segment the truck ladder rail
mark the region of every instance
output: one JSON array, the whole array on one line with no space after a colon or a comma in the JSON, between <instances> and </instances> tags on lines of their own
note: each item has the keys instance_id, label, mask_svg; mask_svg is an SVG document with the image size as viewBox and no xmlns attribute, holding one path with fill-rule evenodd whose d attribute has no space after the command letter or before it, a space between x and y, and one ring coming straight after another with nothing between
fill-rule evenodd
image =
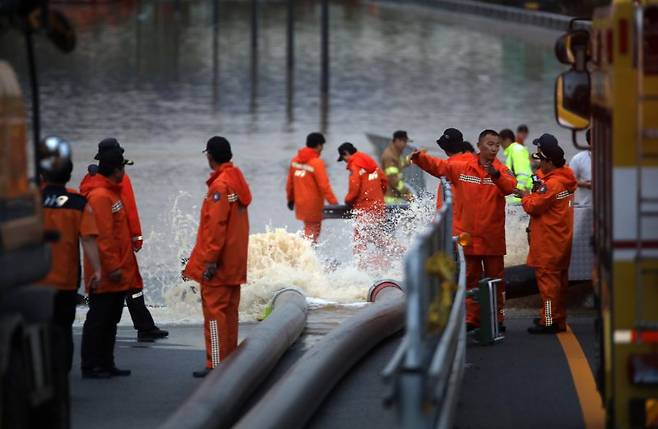
<instances>
[{"instance_id":1,"label":"truck ladder rail","mask_svg":"<svg viewBox=\"0 0 658 429\"><path fill-rule=\"evenodd\" d=\"M637 184L635 213L636 217L635 274L635 319L633 324L637 330L653 330L658 328L658 320L646 320L645 288L652 282L644 280L656 271L645 266L650 263L658 260L655 256L649 257L646 252L650 250L647 244L653 231L649 223L654 222L658 216L657 204L658 197L654 194L648 196L647 192L656 192L652 186L646 186L645 181L649 182L652 172L655 168L652 161L658 158L658 154L650 142L658 139L658 130L654 128L646 128L652 124L645 124L645 113L656 108L658 103L658 94L650 91L651 86L645 84L647 72L643 44L645 40L645 7L639 3L635 8L635 37L640 41L637 53L636 81L637 101L635 151L636 149L636 176ZM657 22L648 22L652 26L657 26ZM648 31L657 31L653 27Z\"/></svg>"}]
</instances>

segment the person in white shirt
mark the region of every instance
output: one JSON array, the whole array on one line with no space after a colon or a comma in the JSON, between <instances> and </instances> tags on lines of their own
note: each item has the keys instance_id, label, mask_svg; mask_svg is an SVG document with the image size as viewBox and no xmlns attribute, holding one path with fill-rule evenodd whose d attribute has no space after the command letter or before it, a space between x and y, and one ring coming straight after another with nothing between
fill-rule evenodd
<instances>
[{"instance_id":1,"label":"person in white shirt","mask_svg":"<svg viewBox=\"0 0 658 429\"><path fill-rule=\"evenodd\" d=\"M592 205L592 172L591 149L589 149L578 153L574 156L569 164L577 179L577 189L575 197L575 204L590 206ZM586 139L589 146L591 147L590 136L590 129L588 129L586 133Z\"/></svg>"}]
</instances>

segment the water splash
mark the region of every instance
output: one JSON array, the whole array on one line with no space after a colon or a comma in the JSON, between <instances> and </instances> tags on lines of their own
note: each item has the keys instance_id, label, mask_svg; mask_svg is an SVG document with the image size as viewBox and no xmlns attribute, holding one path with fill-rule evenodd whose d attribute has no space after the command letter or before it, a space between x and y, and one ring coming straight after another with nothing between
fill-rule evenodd
<instances>
[{"instance_id":1,"label":"water splash","mask_svg":"<svg viewBox=\"0 0 658 429\"><path fill-rule=\"evenodd\" d=\"M252 320L258 317L274 292L284 287L294 287L303 291L314 305L338 304L343 305L365 302L369 286L378 279L387 278L402 279L403 257L418 233L424 230L435 214L434 198L430 196L412 201L407 209L390 214L386 226L388 232L382 233L384 245L380 246L369 243L364 253L354 257L352 253L353 243L352 232L356 224L355 220L334 221L339 233L323 236L320 244L315 246L298 232L291 232L282 227L267 227L266 232L250 235L248 267L248 283L242 286L240 313L241 320ZM164 212L161 222L166 228L152 231L147 238L144 251L139 254L141 270L147 290L147 299L160 323L198 323L202 321L199 287L194 281L183 281L180 275L184 261L190 254L196 238L198 223L197 215L198 211L190 194L182 192L171 201L171 209ZM528 223L528 216L521 207L509 205L507 209L506 223L507 255L505 259L506 266L524 264L528 249L525 229Z\"/></svg>"},{"instance_id":2,"label":"water splash","mask_svg":"<svg viewBox=\"0 0 658 429\"><path fill-rule=\"evenodd\" d=\"M402 279L402 262L404 254L416 235L431 219L434 214L434 202L430 198L413 201L408 210L400 211L390 216L384 247L369 245L365 253L357 258L349 257L341 262L338 257L339 251L350 254L354 243L350 239L356 220L340 221L339 228L343 233L339 237L330 235L316 247L298 232L289 232L286 228L268 227L265 233L250 234L248 266L248 283L242 286L240 313L241 320L253 320L260 314L274 292L284 287L295 287L301 290L317 305L333 303L348 304L364 302L370 285L375 281L382 278ZM202 318L198 285L191 281L183 281L180 275L182 263L190 254L195 241L198 221L193 213L198 212L198 207L192 206L191 194L181 192L171 203L172 207L161 221L167 227L152 232L148 237L144 252L140 254L140 265L147 289L148 304L165 308L154 310L165 319L162 323L198 323Z\"/></svg>"}]
</instances>

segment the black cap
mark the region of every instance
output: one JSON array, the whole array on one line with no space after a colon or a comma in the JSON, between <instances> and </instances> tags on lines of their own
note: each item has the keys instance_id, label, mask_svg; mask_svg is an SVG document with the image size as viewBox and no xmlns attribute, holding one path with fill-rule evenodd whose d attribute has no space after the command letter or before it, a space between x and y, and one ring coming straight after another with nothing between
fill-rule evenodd
<instances>
[{"instance_id":1,"label":"black cap","mask_svg":"<svg viewBox=\"0 0 658 429\"><path fill-rule=\"evenodd\" d=\"M532 155L532 159L542 159L542 155L546 159L552 161L553 165L560 166L564 164L564 151L559 145L557 140L552 134L544 134L533 141L534 145L538 146L538 153Z\"/></svg>"},{"instance_id":2,"label":"black cap","mask_svg":"<svg viewBox=\"0 0 658 429\"><path fill-rule=\"evenodd\" d=\"M558 146L558 142L556 138L552 135L547 133L541 135L538 139L533 139L533 144L541 148L544 146Z\"/></svg>"},{"instance_id":3,"label":"black cap","mask_svg":"<svg viewBox=\"0 0 658 429\"><path fill-rule=\"evenodd\" d=\"M230 144L226 138L219 136L213 136L207 141L206 148L204 151L210 153L213 159L219 164L227 162L232 159L232 154Z\"/></svg>"},{"instance_id":4,"label":"black cap","mask_svg":"<svg viewBox=\"0 0 658 429\"><path fill-rule=\"evenodd\" d=\"M98 153L95 155L94 159L98 160L101 153L110 149L117 148L119 149L121 154L125 153L123 149L116 138L105 138L98 143ZM130 160L124 159L124 165L132 165L135 163Z\"/></svg>"},{"instance_id":5,"label":"black cap","mask_svg":"<svg viewBox=\"0 0 658 429\"><path fill-rule=\"evenodd\" d=\"M401 140L405 140L409 142L411 142L414 140L411 140L408 136L407 132L403 130L398 130L393 133L393 140L399 139Z\"/></svg>"},{"instance_id":6,"label":"black cap","mask_svg":"<svg viewBox=\"0 0 658 429\"><path fill-rule=\"evenodd\" d=\"M313 132L309 134L308 135L306 139L306 146L309 147L313 148L318 146L318 145L326 143L326 141L324 137L321 133L317 132Z\"/></svg>"},{"instance_id":7,"label":"black cap","mask_svg":"<svg viewBox=\"0 0 658 429\"><path fill-rule=\"evenodd\" d=\"M98 171L102 173L105 172L110 173L116 169L119 169L126 165L126 161L123 156L122 149L118 147L109 147L98 153L98 158L99 162Z\"/></svg>"},{"instance_id":8,"label":"black cap","mask_svg":"<svg viewBox=\"0 0 658 429\"><path fill-rule=\"evenodd\" d=\"M344 153L352 154L356 152L357 152L357 150L352 143L347 142L343 142L338 148L339 157L338 157L337 161L342 161Z\"/></svg>"},{"instance_id":9,"label":"black cap","mask_svg":"<svg viewBox=\"0 0 658 429\"><path fill-rule=\"evenodd\" d=\"M449 128L444 131L442 136L437 140L438 145L444 150L452 153L456 153L461 152L463 140L463 136L461 132L454 128Z\"/></svg>"}]
</instances>

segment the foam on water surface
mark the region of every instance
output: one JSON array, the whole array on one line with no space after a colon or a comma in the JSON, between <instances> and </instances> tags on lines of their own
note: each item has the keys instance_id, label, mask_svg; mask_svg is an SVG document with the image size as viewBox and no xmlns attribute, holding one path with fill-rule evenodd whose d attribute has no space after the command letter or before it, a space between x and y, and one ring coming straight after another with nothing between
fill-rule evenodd
<instances>
[{"instance_id":1,"label":"foam on water surface","mask_svg":"<svg viewBox=\"0 0 658 429\"><path fill-rule=\"evenodd\" d=\"M295 287L308 297L310 306L317 307L328 305L364 305L369 287L377 280L385 278L402 280L402 261L404 253L418 232L424 228L434 215L432 197L412 202L410 209L396 214L391 220L396 232L388 241L385 249L369 246L365 253L352 258L354 220L345 220L333 225L339 230L339 234L324 233L320 244L315 246L298 232L291 232L284 228L268 227L265 232L250 234L247 281L241 288L240 320L254 320L260 315L274 293L282 288ZM147 301L157 323L166 324L200 323L202 319L199 286L196 282L183 280L180 275L185 260L190 254L195 241L198 220L191 212L199 210L189 193L181 193L173 200L171 209L163 214L162 224L167 225L163 230L151 232L146 241L147 245L138 256L147 291ZM129 315L125 312L121 324L130 324Z\"/></svg>"},{"instance_id":2,"label":"foam on water surface","mask_svg":"<svg viewBox=\"0 0 658 429\"><path fill-rule=\"evenodd\" d=\"M268 227L265 232L250 234L247 281L241 288L240 321L256 320L275 292L283 288L295 287L306 295L311 308L335 305L348 306L365 304L369 287L377 280L388 278L403 280L402 265L404 255L418 233L424 229L434 215L434 198L430 196L413 202L409 209L395 214L392 220L396 231L388 248L384 250L370 246L365 255L352 256L354 220L334 221L341 234L324 234L320 244L315 246L298 232L291 232L284 228ZM203 322L198 283L183 280L180 275L185 260L189 255L195 242L198 222L193 212L199 211L190 194L182 193L172 201L171 209L163 213L164 230L151 232L146 241L147 245L139 255L141 271L145 281L147 302L157 324L195 324ZM508 205L506 220L507 255L505 259L506 266L524 264L528 247L525 229L528 223L528 217L520 206ZM78 309L76 323L83 323L86 307ZM128 311L124 311L121 325L131 325Z\"/></svg>"}]
</instances>

